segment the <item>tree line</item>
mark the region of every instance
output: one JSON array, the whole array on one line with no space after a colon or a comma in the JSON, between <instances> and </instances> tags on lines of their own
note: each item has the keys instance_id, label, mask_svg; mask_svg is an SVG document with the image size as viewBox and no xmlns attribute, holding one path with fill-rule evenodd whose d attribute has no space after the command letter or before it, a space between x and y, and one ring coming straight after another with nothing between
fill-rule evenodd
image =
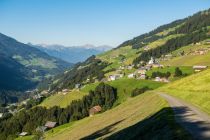
<instances>
[{"instance_id":1,"label":"tree line","mask_svg":"<svg viewBox=\"0 0 210 140\"><path fill-rule=\"evenodd\" d=\"M94 106L99 105L102 107L102 111L106 111L112 107L117 98L117 90L111 86L103 83L100 83L96 88L94 91L90 91L88 95L84 96L82 99L71 102L70 105L65 108L61 108L57 106L48 109L44 107L38 106L28 110L23 110L19 112L15 115L11 117L6 119L0 120L0 137L2 140L6 140L8 138L14 139L17 135L19 133L23 131L27 132L30 134L34 134L37 127L40 126L44 125L47 121L54 121L58 123L58 125L61 125L72 121L79 120L89 115L88 110Z\"/></svg>"},{"instance_id":2,"label":"tree line","mask_svg":"<svg viewBox=\"0 0 210 140\"><path fill-rule=\"evenodd\" d=\"M146 62L152 57L159 58L163 55L165 55L182 47L188 45L192 43L196 43L206 39L210 36L207 34L206 30L198 30L200 31L193 32L193 33L178 37L169 40L163 45L149 50L141 53L139 57L136 58L133 62L134 64L138 64L140 61L144 61Z\"/></svg>"}]
</instances>

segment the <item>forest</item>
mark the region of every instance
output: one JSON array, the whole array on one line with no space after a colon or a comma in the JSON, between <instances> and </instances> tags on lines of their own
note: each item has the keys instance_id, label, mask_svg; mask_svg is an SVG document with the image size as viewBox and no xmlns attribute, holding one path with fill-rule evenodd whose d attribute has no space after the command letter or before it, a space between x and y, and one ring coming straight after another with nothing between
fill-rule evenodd
<instances>
[{"instance_id":1,"label":"forest","mask_svg":"<svg viewBox=\"0 0 210 140\"><path fill-rule=\"evenodd\" d=\"M68 88L73 89L75 86L75 84L80 84L82 85L88 78L90 83L94 82L95 79L102 80L100 79L104 78L104 73L106 73L102 70L109 65L107 63L95 58L95 56L92 56L89 58L84 62L76 64L72 69L67 72L56 76L55 78L49 80L51 80L52 81L47 80L44 82L40 84L39 89L42 90L45 88L47 90L49 87L51 93L52 92L56 92L61 90L62 89ZM54 81L58 81L56 83L52 82Z\"/></svg>"},{"instance_id":2,"label":"forest","mask_svg":"<svg viewBox=\"0 0 210 140\"><path fill-rule=\"evenodd\" d=\"M208 14L210 10L210 8L208 11L200 12L190 17L188 17L183 25L170 33L171 34L183 34L183 36L177 37L169 40L163 45L150 50L144 52L140 54L140 56L136 58L133 62L134 64L138 64L141 61L147 61L152 57L159 58L162 56L167 54L184 46L194 43L194 44L198 42L202 41L210 37L210 36L208 33L208 26L210 26L210 14Z\"/></svg>"},{"instance_id":3,"label":"forest","mask_svg":"<svg viewBox=\"0 0 210 140\"><path fill-rule=\"evenodd\" d=\"M21 131L27 132L30 134L34 134L36 133L35 129L39 126L45 125L44 124L48 121L53 121L57 122L58 125L60 125L87 117L89 115L88 110L94 106L99 105L102 107L102 111L106 111L112 107L117 98L117 90L111 86L103 83L100 83L95 89L94 91L90 91L88 95L84 96L81 100L76 100L71 103L69 103L70 105L65 108L61 108L57 106L53 107L49 109L45 108L46 107L37 106L28 110L23 110L16 114L17 115L7 117L0 120L0 136L1 140L7 140L5 139L10 138L12 139L16 137L18 133L23 132Z\"/></svg>"}]
</instances>

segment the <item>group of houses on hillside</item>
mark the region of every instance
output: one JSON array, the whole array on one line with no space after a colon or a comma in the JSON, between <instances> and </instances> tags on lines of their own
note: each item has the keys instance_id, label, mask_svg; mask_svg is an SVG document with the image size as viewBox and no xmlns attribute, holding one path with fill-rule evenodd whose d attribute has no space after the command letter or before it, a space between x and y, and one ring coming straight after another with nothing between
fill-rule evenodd
<instances>
[{"instance_id":1,"label":"group of houses on hillside","mask_svg":"<svg viewBox=\"0 0 210 140\"><path fill-rule=\"evenodd\" d=\"M160 64L152 57L151 57L150 61L144 66L142 66L139 68L134 72L127 75L128 78L142 79L146 79L147 78L146 73L148 71L153 68L161 68L164 66ZM134 66L135 65L130 65L128 66L120 66L118 70L117 69L116 74L109 75L108 77L108 81L114 81L124 77L125 75L126 74L122 74L122 70L128 69L126 70L132 70Z\"/></svg>"}]
</instances>

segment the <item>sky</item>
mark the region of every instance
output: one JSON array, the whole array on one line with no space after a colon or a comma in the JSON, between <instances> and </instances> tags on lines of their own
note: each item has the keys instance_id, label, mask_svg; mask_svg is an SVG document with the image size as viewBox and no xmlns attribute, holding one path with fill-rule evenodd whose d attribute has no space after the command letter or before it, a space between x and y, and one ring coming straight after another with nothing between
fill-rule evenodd
<instances>
[{"instance_id":1,"label":"sky","mask_svg":"<svg viewBox=\"0 0 210 140\"><path fill-rule=\"evenodd\" d=\"M34 44L59 44L67 46L77 46L86 44L101 45L110 45L115 47L125 41L134 37L150 31L161 25L171 22L175 20L184 18L193 14L201 10L204 10L210 8L210 0L0 0L0 32L16 39L19 41L26 43L30 42Z\"/></svg>"}]
</instances>

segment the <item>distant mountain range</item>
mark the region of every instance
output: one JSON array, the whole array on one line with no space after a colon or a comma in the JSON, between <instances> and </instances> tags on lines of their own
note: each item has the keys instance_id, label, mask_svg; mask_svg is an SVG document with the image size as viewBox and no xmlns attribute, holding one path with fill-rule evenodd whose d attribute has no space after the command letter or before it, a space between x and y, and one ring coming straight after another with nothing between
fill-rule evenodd
<instances>
[{"instance_id":1,"label":"distant mountain range","mask_svg":"<svg viewBox=\"0 0 210 140\"><path fill-rule=\"evenodd\" d=\"M101 53L112 49L112 47L107 45L100 46L96 46L88 44L83 46L74 46L68 47L61 45L48 45L44 44L32 45L31 43L27 44L37 48L51 56L61 59L70 63L76 63L81 62L85 60L89 57L93 55L96 55Z\"/></svg>"},{"instance_id":2,"label":"distant mountain range","mask_svg":"<svg viewBox=\"0 0 210 140\"><path fill-rule=\"evenodd\" d=\"M48 54L43 52L36 48L29 46L31 45L24 44L12 38L0 33L0 91L4 90L17 91L22 91L30 89L35 87L37 83L46 77L48 77L59 73L72 66L72 64L48 55Z\"/></svg>"}]
</instances>

